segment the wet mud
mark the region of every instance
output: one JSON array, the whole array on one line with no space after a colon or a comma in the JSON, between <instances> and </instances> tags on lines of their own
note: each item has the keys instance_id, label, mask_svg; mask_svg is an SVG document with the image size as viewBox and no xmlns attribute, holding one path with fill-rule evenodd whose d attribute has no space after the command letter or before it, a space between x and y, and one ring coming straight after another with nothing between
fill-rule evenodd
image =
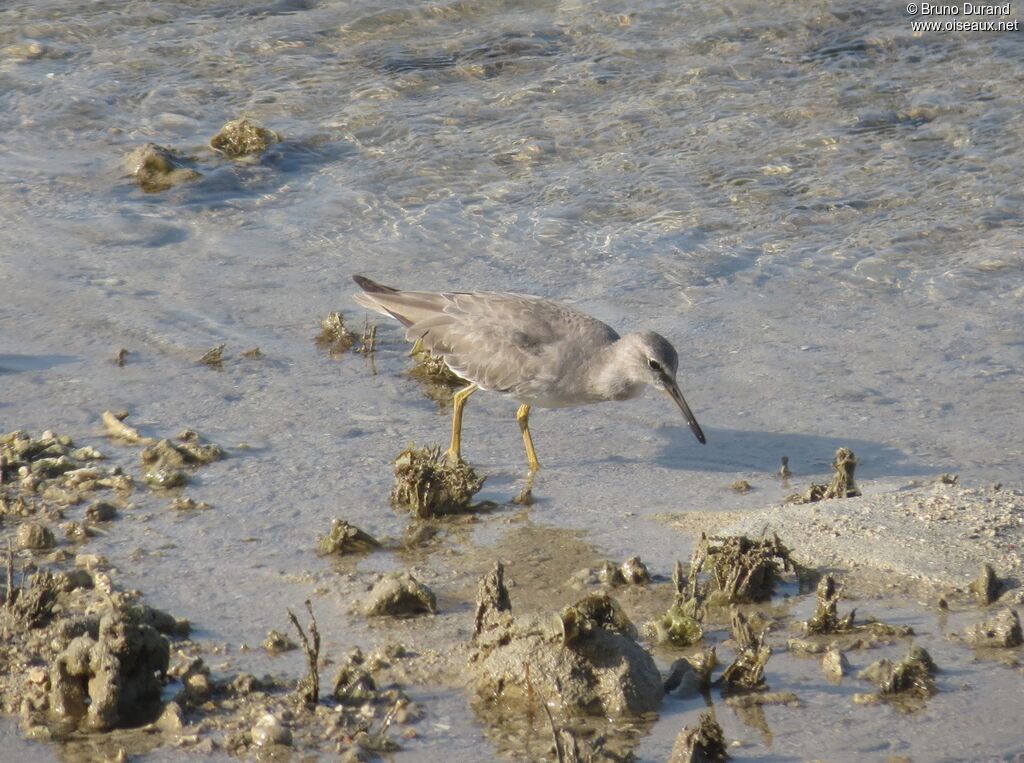
<instances>
[{"instance_id":1,"label":"wet mud","mask_svg":"<svg viewBox=\"0 0 1024 763\"><path fill-rule=\"evenodd\" d=\"M506 504L485 515L466 513L481 478L462 475L461 507L452 513L411 511L405 537L379 539L337 517L327 533L307 542L311 568L325 555L321 587L342 598L382 644L373 650L326 653L313 606L284 608L293 627L253 638L269 656L299 652L307 669L276 676L211 669L209 646L191 636L191 623L146 605L143 593L121 589L115 572L84 548L97 528L116 533L135 485L153 471L193 473L229 454L188 429L172 439L144 435L110 412L101 421L116 445L138 454L133 476L114 466L98 469L104 454L47 431L37 439L22 431L1 437L0 530L12 545L0 616L7 673L0 678L0 698L28 738L97 746L110 756L172 746L192 754L221 751L238 756L335 753L346 760L371 760L429 741L430 730L417 724L432 713L411 698L419 691L441 687L460 692L493 749L508 759L632 761L668 703L725 708L746 726L767 735L769 712L809 712L801 694L815 690L807 678L798 693L788 689L793 660L818 660L817 683L843 688L836 701L867 707L881 704L915 714L943 691L943 676L910 627L857 616L857 608L842 606L852 577L812 568L775 535L699 535L688 564L678 563L670 577L635 556L614 563L571 533L532 524L529 508ZM992 567L959 592L944 591L945 612L974 611L974 624L951 634L949 642L986 660L1019 653L1021 637L1014 576L1000 577ZM670 760L724 760L728 746L713 712L678 733ZM202 503L156 491L149 496L185 513ZM434 448L419 453L431 469L453 469ZM490 545L474 541L471 534L484 523L499 535ZM366 561L393 559L401 568L381 573ZM867 660L860 655L896 646L905 653Z\"/></svg>"}]
</instances>

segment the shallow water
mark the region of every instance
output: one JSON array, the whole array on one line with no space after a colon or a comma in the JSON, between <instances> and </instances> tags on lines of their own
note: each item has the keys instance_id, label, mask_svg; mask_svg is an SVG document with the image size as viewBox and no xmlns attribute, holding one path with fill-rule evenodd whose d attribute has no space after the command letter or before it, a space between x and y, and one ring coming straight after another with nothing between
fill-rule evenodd
<instances>
[{"instance_id":1,"label":"shallow water","mask_svg":"<svg viewBox=\"0 0 1024 763\"><path fill-rule=\"evenodd\" d=\"M313 537L337 514L377 534L398 535L405 522L387 507L391 459L409 442L444 441L448 418L404 375L406 347L396 326L381 323L375 367L354 354L333 361L313 345L318 319L338 308L360 326L350 275L358 272L401 287L524 291L565 299L623 329L653 328L679 347L681 387L709 438L702 448L664 397L571 411L536 411L530 422L543 466L532 521L578 531L613 558L639 551L663 573L691 547L648 517L663 511L730 509L767 504L784 492L771 475L786 454L799 482L823 472L838 444L854 449L867 492L940 471L959 472L964 481L1020 484L1024 439L1019 412L1024 362L1021 110L1024 40L1019 33L914 34L900 4L710 3L681 11L676 3L454 2L431 5L283 0L256 5L158 0L138 3L46 2L7 4L0 18L0 430L55 428L134 462L135 450L98 442L100 411L125 407L146 434L170 435L189 425L224 446L249 445L202 472L189 494L216 507L195 519L172 517L153 499L96 546L159 605L196 622L202 636L236 645L285 622L283 608L309 595ZM526 468L511 402L477 394L466 409L465 453L488 476L487 498L515 494ZM194 154L203 179L160 194L144 194L122 175L120 157L148 140ZM247 114L286 137L261 162L233 163L204 147L225 120ZM375 636L324 595L319 605L337 615L327 646L341 648ZM223 373L195 364L203 351L227 342ZM679 727L673 717L650 737L655 760ZM439 745L451 761L476 750L454 733ZM453 728L471 729L464 705L449 696ZM738 476L758 488L745 497L724 490ZM504 532L485 518L477 532L482 543ZM123 369L110 361L121 346L131 351ZM239 357L255 345L267 355L262 362ZM300 671L298 657L274 665Z\"/></svg>"}]
</instances>

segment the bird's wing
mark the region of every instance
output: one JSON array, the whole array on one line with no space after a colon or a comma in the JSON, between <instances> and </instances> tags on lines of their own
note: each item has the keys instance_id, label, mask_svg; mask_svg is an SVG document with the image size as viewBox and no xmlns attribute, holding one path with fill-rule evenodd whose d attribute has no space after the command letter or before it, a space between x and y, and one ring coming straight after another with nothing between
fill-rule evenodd
<instances>
[{"instance_id":1,"label":"bird's wing","mask_svg":"<svg viewBox=\"0 0 1024 763\"><path fill-rule=\"evenodd\" d=\"M454 372L485 389L509 393L514 396L531 397L555 384L567 365L578 365L587 358L581 348L603 346L619 338L615 331L600 321L562 304L533 296L502 293L455 293L397 292L368 295L376 309L382 308L407 326L406 336L409 341L421 340L426 349L443 357Z\"/></svg>"}]
</instances>

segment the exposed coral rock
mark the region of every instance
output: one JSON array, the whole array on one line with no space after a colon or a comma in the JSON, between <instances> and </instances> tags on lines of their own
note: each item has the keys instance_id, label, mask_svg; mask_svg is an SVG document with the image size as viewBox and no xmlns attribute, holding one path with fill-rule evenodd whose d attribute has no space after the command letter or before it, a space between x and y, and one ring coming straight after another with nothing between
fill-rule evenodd
<instances>
[{"instance_id":1,"label":"exposed coral rock","mask_svg":"<svg viewBox=\"0 0 1024 763\"><path fill-rule=\"evenodd\" d=\"M169 661L169 643L154 627L139 622L128 612L115 611L104 615L100 620L97 639L85 634L73 639L53 663L50 672L52 711L58 715L82 723L89 729L106 730L135 721L144 709L159 703L161 682L158 675L166 675Z\"/></svg>"},{"instance_id":2,"label":"exposed coral rock","mask_svg":"<svg viewBox=\"0 0 1024 763\"><path fill-rule=\"evenodd\" d=\"M660 675L650 655L636 641L636 631L614 600L604 594L593 594L553 616L514 617L507 606L508 596L497 566L481 584L470 663L480 695L496 702L555 704L560 712L606 715L637 714L657 709L664 691Z\"/></svg>"}]
</instances>

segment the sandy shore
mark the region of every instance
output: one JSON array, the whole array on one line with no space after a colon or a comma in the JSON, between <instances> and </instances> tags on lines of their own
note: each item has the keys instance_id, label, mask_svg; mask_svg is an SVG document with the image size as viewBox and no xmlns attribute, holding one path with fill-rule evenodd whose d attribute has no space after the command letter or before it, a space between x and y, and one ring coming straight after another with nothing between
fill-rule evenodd
<instances>
[{"instance_id":1,"label":"sandy shore","mask_svg":"<svg viewBox=\"0 0 1024 763\"><path fill-rule=\"evenodd\" d=\"M933 483L917 483L860 497L791 505L782 503L747 512L661 515L665 522L687 532L727 535L776 533L804 564L818 567L893 573L912 582L928 584L943 590L964 591L986 563L991 564L1000 577L1019 581L1024 563L1024 493L999 487L969 488L939 480Z\"/></svg>"}]
</instances>

